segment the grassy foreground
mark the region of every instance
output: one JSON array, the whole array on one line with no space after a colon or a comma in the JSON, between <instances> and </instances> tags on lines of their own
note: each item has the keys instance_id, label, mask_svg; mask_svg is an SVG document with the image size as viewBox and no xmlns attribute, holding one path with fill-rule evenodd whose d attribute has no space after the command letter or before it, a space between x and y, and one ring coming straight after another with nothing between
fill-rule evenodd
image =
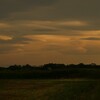
<instances>
[{"instance_id":1,"label":"grassy foreground","mask_svg":"<svg viewBox=\"0 0 100 100\"><path fill-rule=\"evenodd\" d=\"M96 80L90 80L74 79L69 79L53 80L16 80L12 79L10 80L4 79L6 80L1 79L0 82L0 100L100 100L100 81Z\"/></svg>"}]
</instances>

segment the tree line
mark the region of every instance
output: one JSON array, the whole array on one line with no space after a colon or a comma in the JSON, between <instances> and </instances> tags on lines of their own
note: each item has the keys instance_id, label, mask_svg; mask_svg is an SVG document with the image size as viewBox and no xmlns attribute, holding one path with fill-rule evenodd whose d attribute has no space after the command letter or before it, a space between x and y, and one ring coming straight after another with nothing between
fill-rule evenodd
<instances>
[{"instance_id":1,"label":"tree line","mask_svg":"<svg viewBox=\"0 0 100 100\"><path fill-rule=\"evenodd\" d=\"M6 78L4 79L12 79L10 78L18 79L16 78L25 79L33 79L31 78L36 79L51 79L66 78L100 78L100 65L96 65L95 63L87 64L79 63L81 64L70 64L66 65L64 64L48 63L50 64L46 64L38 66L33 66L28 64L24 65L12 65L5 68L6 67L0 67L0 78L2 79Z\"/></svg>"}]
</instances>

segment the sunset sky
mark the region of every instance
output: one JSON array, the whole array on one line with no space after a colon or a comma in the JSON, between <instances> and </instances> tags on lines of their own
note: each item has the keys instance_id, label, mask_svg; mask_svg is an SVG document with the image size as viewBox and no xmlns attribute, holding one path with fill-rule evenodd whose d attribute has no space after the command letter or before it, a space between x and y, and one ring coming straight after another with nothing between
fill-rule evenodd
<instances>
[{"instance_id":1,"label":"sunset sky","mask_svg":"<svg viewBox=\"0 0 100 100\"><path fill-rule=\"evenodd\" d=\"M74 64L79 63L95 63L100 64L100 0L0 0L0 66L6 66L15 64L19 64L24 65L22 64L40 65L46 63L52 63L50 62L59 63L63 63L67 64L74 63Z\"/></svg>"}]
</instances>

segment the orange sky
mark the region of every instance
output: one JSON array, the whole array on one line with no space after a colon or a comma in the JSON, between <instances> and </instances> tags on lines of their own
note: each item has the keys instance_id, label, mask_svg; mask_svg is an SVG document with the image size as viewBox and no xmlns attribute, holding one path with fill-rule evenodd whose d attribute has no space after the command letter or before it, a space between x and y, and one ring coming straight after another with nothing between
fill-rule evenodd
<instances>
[{"instance_id":1,"label":"orange sky","mask_svg":"<svg viewBox=\"0 0 100 100\"><path fill-rule=\"evenodd\" d=\"M95 63L100 64L100 12L99 14L100 5L99 7L100 1L98 0L85 0L81 2L78 0L46 0L38 0L40 1L32 0L13 0L15 1L9 0L1 0L0 3L0 12L3 12L0 16L0 66L6 66L14 64L19 64L24 65L22 64L40 65L46 63L54 62L55 63L63 63L67 64L72 63Z\"/></svg>"}]
</instances>

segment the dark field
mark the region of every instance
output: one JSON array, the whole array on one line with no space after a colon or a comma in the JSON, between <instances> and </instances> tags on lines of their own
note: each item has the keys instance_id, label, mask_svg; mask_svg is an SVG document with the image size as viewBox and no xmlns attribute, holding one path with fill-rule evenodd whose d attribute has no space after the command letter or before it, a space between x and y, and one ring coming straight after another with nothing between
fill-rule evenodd
<instances>
[{"instance_id":1,"label":"dark field","mask_svg":"<svg viewBox=\"0 0 100 100\"><path fill-rule=\"evenodd\" d=\"M31 80L26 79L21 80L17 79L1 79L0 82L0 100L100 100L100 81L98 80L93 80L77 79L68 79L46 80L35 80L29 79Z\"/></svg>"}]
</instances>

